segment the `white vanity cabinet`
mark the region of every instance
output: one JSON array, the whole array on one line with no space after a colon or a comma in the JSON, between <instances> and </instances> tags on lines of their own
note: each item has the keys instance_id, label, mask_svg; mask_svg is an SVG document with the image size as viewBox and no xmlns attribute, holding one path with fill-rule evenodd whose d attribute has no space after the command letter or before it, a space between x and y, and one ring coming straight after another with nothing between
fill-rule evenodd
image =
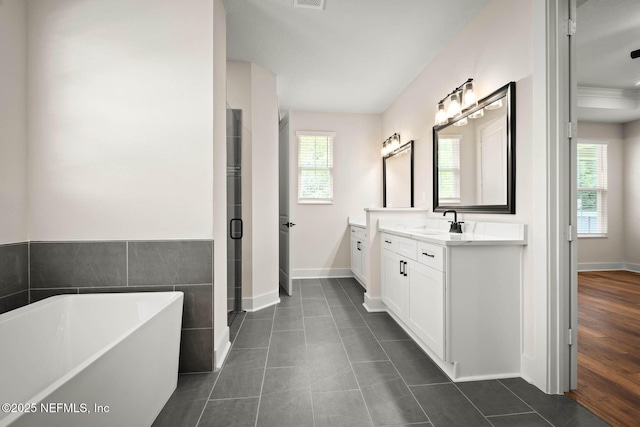
<instances>
[{"instance_id":1,"label":"white vanity cabinet","mask_svg":"<svg viewBox=\"0 0 640 427\"><path fill-rule=\"evenodd\" d=\"M351 235L351 270L354 276L362 286L366 289L366 281L365 277L366 265L366 228L353 225L350 226Z\"/></svg>"},{"instance_id":2,"label":"white vanity cabinet","mask_svg":"<svg viewBox=\"0 0 640 427\"><path fill-rule=\"evenodd\" d=\"M381 279L381 297L389 312L398 322L452 379L456 381L517 377L520 372L520 309L521 245L463 241L448 244L450 238L443 238L443 245L383 231L381 237L382 252Z\"/></svg>"}]
</instances>

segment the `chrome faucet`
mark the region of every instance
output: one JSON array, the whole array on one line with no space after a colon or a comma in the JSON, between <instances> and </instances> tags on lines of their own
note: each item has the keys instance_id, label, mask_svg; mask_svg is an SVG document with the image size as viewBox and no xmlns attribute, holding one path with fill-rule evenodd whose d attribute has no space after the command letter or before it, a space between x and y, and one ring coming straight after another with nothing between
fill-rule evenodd
<instances>
[{"instance_id":1,"label":"chrome faucet","mask_svg":"<svg viewBox=\"0 0 640 427\"><path fill-rule=\"evenodd\" d=\"M462 228L461 224L465 223L463 222L458 222L457 219L457 212L454 210L446 210L443 214L443 216L446 216L446 214L452 212L454 215L454 221L449 221L451 224L449 232L452 233L462 233Z\"/></svg>"}]
</instances>

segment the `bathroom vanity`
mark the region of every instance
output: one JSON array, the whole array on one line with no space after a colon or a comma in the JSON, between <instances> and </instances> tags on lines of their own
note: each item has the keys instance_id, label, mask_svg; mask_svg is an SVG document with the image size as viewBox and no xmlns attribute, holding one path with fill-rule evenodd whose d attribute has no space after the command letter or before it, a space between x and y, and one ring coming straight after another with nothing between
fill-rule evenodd
<instances>
[{"instance_id":1,"label":"bathroom vanity","mask_svg":"<svg viewBox=\"0 0 640 427\"><path fill-rule=\"evenodd\" d=\"M367 263L367 246L366 239L367 235L366 228L366 222L363 220L350 220L350 231L351 237L350 241L351 255L351 271L358 282L366 289L366 279L365 274Z\"/></svg>"},{"instance_id":2,"label":"bathroom vanity","mask_svg":"<svg viewBox=\"0 0 640 427\"><path fill-rule=\"evenodd\" d=\"M522 224L486 223L465 223L462 234L448 233L448 222L433 219L418 226L380 220L378 229L381 234L381 293L382 301L391 315L434 360L453 381L462 381L514 377L520 375L520 358L522 249L526 242L526 226Z\"/></svg>"}]
</instances>

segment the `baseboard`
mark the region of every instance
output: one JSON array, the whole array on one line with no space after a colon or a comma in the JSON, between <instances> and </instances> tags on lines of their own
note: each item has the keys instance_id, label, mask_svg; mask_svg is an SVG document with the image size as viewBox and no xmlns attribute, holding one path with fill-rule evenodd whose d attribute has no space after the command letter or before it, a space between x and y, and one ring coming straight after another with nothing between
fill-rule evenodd
<instances>
[{"instance_id":1,"label":"baseboard","mask_svg":"<svg viewBox=\"0 0 640 427\"><path fill-rule=\"evenodd\" d=\"M242 298L242 309L248 312L253 312L276 304L280 302L279 293L279 287L275 291L265 294L261 295L251 298Z\"/></svg>"},{"instance_id":2,"label":"baseboard","mask_svg":"<svg viewBox=\"0 0 640 427\"><path fill-rule=\"evenodd\" d=\"M578 263L578 271L601 271L620 270L624 270L636 272L640 272L640 265L631 263L617 262L611 262L607 263Z\"/></svg>"},{"instance_id":3,"label":"baseboard","mask_svg":"<svg viewBox=\"0 0 640 427\"><path fill-rule=\"evenodd\" d=\"M321 278L338 278L353 277L353 274L349 268L339 268L335 269L293 269L290 276L294 279Z\"/></svg>"},{"instance_id":4,"label":"baseboard","mask_svg":"<svg viewBox=\"0 0 640 427\"><path fill-rule=\"evenodd\" d=\"M369 297L366 292L364 295L364 301L363 305L368 312L387 312L387 308L380 297Z\"/></svg>"},{"instance_id":5,"label":"baseboard","mask_svg":"<svg viewBox=\"0 0 640 427\"><path fill-rule=\"evenodd\" d=\"M215 346L214 351L214 370L220 370L229 352L231 345L230 340L230 336L229 327L226 327L223 335L219 341Z\"/></svg>"}]
</instances>

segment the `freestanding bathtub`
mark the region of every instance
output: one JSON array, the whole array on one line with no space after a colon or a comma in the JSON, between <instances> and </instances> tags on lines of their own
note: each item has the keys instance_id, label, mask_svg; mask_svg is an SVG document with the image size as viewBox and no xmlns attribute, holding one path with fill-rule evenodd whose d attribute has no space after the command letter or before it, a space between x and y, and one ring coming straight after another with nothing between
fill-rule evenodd
<instances>
[{"instance_id":1,"label":"freestanding bathtub","mask_svg":"<svg viewBox=\"0 0 640 427\"><path fill-rule=\"evenodd\" d=\"M67 295L52 297L1 315L0 317L0 426L24 427L47 426L150 426L176 387L183 298L182 292L148 292L142 293Z\"/></svg>"}]
</instances>

